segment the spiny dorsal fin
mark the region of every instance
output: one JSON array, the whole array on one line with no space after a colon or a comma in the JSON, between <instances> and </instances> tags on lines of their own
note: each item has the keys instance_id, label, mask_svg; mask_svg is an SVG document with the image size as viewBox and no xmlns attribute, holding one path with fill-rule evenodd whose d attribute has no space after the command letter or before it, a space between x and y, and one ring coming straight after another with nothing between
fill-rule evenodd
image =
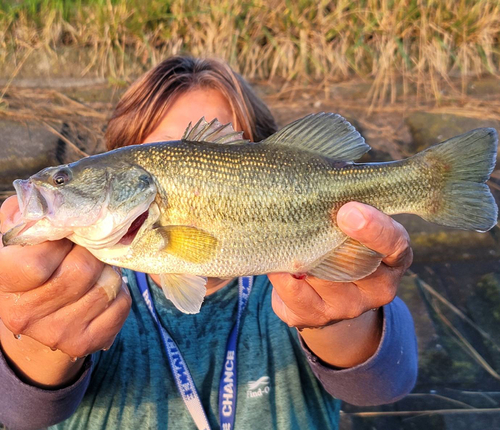
<instances>
[{"instance_id":1,"label":"spiny dorsal fin","mask_svg":"<svg viewBox=\"0 0 500 430\"><path fill-rule=\"evenodd\" d=\"M182 138L184 140L194 142L207 142L223 144L244 144L250 142L243 138L243 132L236 132L233 128L231 123L225 124L221 124L217 119L207 122L203 116L194 126L189 124Z\"/></svg>"},{"instance_id":2,"label":"spiny dorsal fin","mask_svg":"<svg viewBox=\"0 0 500 430\"><path fill-rule=\"evenodd\" d=\"M276 144L300 148L312 151L335 160L344 161L352 161L359 158L370 149L358 131L346 120L338 114L324 113L311 114L288 125L262 142L265 144Z\"/></svg>"}]
</instances>

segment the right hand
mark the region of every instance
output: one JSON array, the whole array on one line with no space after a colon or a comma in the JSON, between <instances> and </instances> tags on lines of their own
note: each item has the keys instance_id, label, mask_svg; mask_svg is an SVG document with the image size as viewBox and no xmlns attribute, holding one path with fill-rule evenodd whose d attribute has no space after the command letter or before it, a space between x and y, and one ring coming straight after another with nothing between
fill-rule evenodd
<instances>
[{"instance_id":1,"label":"right hand","mask_svg":"<svg viewBox=\"0 0 500 430\"><path fill-rule=\"evenodd\" d=\"M14 246L2 247L0 243L0 340L5 354L14 368L29 381L43 385L60 385L76 373L73 369L81 367L82 360L72 361L73 357L82 357L102 349L109 348L126 320L131 306L130 294L119 273L110 266L103 264L84 248L65 239L32 246ZM0 210L0 233L4 233L15 224L20 215L16 197L11 197L5 201ZM47 369L40 369L39 366L51 368L52 376L47 376ZM17 340L14 335L22 335Z\"/></svg>"}]
</instances>

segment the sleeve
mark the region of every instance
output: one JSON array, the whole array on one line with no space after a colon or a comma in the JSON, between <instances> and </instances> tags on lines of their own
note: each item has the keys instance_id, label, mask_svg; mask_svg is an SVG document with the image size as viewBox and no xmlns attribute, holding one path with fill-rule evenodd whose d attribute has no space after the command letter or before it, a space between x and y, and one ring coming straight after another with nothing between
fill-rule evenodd
<instances>
[{"instance_id":1,"label":"sleeve","mask_svg":"<svg viewBox=\"0 0 500 430\"><path fill-rule=\"evenodd\" d=\"M43 389L29 385L21 381L9 366L0 349L0 423L12 430L25 430L38 429L50 426L65 420L73 414L82 400L90 381L93 357L88 356L84 363L81 375L77 381L71 385L62 389L52 390Z\"/></svg>"},{"instance_id":2,"label":"sleeve","mask_svg":"<svg viewBox=\"0 0 500 430\"><path fill-rule=\"evenodd\" d=\"M333 396L354 405L365 406L370 406L394 402L408 394L416 383L418 361L416 336L412 318L408 309L401 299L397 298L393 302L383 307L384 317L382 338L376 353L365 362L349 369L336 369L322 363L320 359L310 351L301 338L300 341L310 367L327 392Z\"/></svg>"}]
</instances>

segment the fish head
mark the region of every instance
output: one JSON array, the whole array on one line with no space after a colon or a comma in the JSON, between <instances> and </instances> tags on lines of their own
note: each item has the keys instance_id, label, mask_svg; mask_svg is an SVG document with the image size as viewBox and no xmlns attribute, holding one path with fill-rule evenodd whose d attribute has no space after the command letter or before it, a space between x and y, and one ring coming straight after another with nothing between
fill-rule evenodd
<instances>
[{"instance_id":1,"label":"fish head","mask_svg":"<svg viewBox=\"0 0 500 430\"><path fill-rule=\"evenodd\" d=\"M6 235L7 244L30 244L39 243L45 240L55 240L66 237L83 246L97 248L118 242L132 224L134 220L146 211L156 195L156 185L153 176L140 166L126 162L110 162L109 157L100 158L96 156L83 159L71 164L47 168L25 180L17 180L13 183L17 193L23 223L9 231Z\"/></svg>"},{"instance_id":2,"label":"fish head","mask_svg":"<svg viewBox=\"0 0 500 430\"><path fill-rule=\"evenodd\" d=\"M26 180L17 180L13 182L17 195L22 216L25 220L36 221L44 218L53 223L58 223L69 227L90 225L98 219L108 194L109 183L106 170L101 168L81 168L77 162L72 165L65 165L46 168Z\"/></svg>"}]
</instances>

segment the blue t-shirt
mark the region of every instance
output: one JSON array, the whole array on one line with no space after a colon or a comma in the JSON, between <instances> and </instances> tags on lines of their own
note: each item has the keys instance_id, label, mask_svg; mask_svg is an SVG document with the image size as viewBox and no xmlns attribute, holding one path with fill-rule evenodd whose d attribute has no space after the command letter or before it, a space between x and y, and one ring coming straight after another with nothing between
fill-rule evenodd
<instances>
[{"instance_id":1,"label":"blue t-shirt","mask_svg":"<svg viewBox=\"0 0 500 430\"><path fill-rule=\"evenodd\" d=\"M325 391L309 366L295 329L289 327L275 315L271 306L271 284L266 276L257 276L241 323L238 344L238 399L235 423L235 429L338 429L340 402ZM109 351L99 353L96 358L91 381L82 402L74 415L54 429L163 429L168 428L197 429L178 392L160 342L159 334L138 290L134 273L124 270L133 298L132 310L123 328ZM162 290L150 281L151 292L162 323L176 342L191 372L212 429L219 429L218 408L219 383L228 336L237 318L238 289L235 281L206 298L198 315L181 314L164 296Z\"/></svg>"},{"instance_id":2,"label":"blue t-shirt","mask_svg":"<svg viewBox=\"0 0 500 430\"><path fill-rule=\"evenodd\" d=\"M301 428L314 429L337 428L339 402L327 393L356 405L375 405L397 401L408 393L415 384L417 373L417 346L412 318L405 304L398 298L383 307L383 327L382 338L376 353L365 362L351 368L337 369L326 366L298 340L297 333L279 320L271 309L270 298L271 288L266 276L257 278L250 300L249 309L242 322L242 333L239 345L237 430L260 428ZM159 336L134 282L135 278L128 272L134 302L131 313L112 349L107 352L94 354L85 360L80 377L70 385L59 389L42 389L23 382L9 365L0 348L0 422L15 430L36 430L61 422L55 429L101 429L194 428L174 385L169 368L159 344ZM153 286L152 291L163 322L172 333L179 344L194 377L213 427L217 428L217 391L226 339L236 316L236 285L230 285L206 299L199 315L185 315L178 312L163 296L159 288Z\"/></svg>"}]
</instances>

